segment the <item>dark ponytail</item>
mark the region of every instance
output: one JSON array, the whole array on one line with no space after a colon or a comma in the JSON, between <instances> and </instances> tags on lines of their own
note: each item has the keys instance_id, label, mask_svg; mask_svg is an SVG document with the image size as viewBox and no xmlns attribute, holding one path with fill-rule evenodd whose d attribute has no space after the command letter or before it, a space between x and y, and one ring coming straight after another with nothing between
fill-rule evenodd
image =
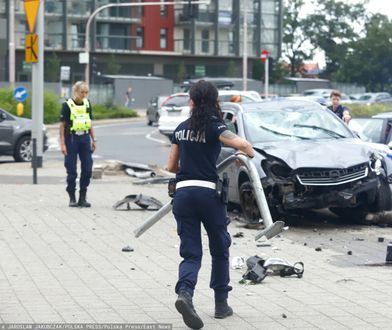
<instances>
[{"instance_id":1,"label":"dark ponytail","mask_svg":"<svg viewBox=\"0 0 392 330\"><path fill-rule=\"evenodd\" d=\"M218 98L219 94L217 88L212 83L201 80L192 86L189 92L193 105L191 111L190 124L190 128L196 132L204 133L206 129L208 123L214 117L222 119L222 113L218 102Z\"/></svg>"}]
</instances>

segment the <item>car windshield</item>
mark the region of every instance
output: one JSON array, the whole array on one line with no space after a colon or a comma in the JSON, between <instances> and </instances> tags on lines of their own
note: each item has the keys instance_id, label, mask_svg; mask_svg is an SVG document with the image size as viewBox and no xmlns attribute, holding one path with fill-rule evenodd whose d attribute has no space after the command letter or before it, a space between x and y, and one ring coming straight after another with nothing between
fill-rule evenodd
<instances>
[{"instance_id":1,"label":"car windshield","mask_svg":"<svg viewBox=\"0 0 392 330\"><path fill-rule=\"evenodd\" d=\"M167 99L162 105L162 106L169 107L181 107L188 106L189 104L189 96L187 95L177 95Z\"/></svg>"},{"instance_id":2,"label":"car windshield","mask_svg":"<svg viewBox=\"0 0 392 330\"><path fill-rule=\"evenodd\" d=\"M358 134L361 139L367 142L378 143L384 143L381 141L382 137L383 123L383 119L369 118L354 118L350 121L349 126L354 132Z\"/></svg>"},{"instance_id":3,"label":"car windshield","mask_svg":"<svg viewBox=\"0 0 392 330\"><path fill-rule=\"evenodd\" d=\"M253 143L277 141L283 140L324 139L352 138L353 136L347 126L331 113L317 106L310 104L293 105L293 106L286 104L286 106L266 110L256 111L252 111L244 113L244 122L247 139Z\"/></svg>"}]
</instances>

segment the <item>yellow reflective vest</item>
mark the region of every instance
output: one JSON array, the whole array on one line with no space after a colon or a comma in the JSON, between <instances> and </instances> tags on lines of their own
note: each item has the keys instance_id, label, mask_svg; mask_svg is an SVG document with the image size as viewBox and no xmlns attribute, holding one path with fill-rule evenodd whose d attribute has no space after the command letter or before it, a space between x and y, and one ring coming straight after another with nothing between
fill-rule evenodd
<instances>
[{"instance_id":1,"label":"yellow reflective vest","mask_svg":"<svg viewBox=\"0 0 392 330\"><path fill-rule=\"evenodd\" d=\"M68 106L70 109L70 119L72 123L71 127L70 128L71 132L77 132L86 131L90 130L91 126L91 119L88 110L90 106L89 102L87 99L83 99L83 103L82 105L78 105L72 100L74 99L68 99L66 102Z\"/></svg>"}]
</instances>

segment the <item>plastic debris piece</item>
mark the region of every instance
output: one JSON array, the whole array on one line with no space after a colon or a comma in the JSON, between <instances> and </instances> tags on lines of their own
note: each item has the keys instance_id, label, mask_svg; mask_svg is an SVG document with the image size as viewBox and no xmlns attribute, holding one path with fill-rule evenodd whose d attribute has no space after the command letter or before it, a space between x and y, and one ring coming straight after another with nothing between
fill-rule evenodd
<instances>
[{"instance_id":1,"label":"plastic debris piece","mask_svg":"<svg viewBox=\"0 0 392 330\"><path fill-rule=\"evenodd\" d=\"M128 245L122 248L122 252L133 252L134 251L133 247L132 247Z\"/></svg>"},{"instance_id":2,"label":"plastic debris piece","mask_svg":"<svg viewBox=\"0 0 392 330\"><path fill-rule=\"evenodd\" d=\"M120 206L126 205L126 210L131 210L133 209L129 203L133 202L141 208L143 209L154 210L159 210L163 205L161 202L153 197L145 195L140 194L138 195L128 195L123 199L115 203L113 206L114 209L119 209Z\"/></svg>"},{"instance_id":3,"label":"plastic debris piece","mask_svg":"<svg viewBox=\"0 0 392 330\"><path fill-rule=\"evenodd\" d=\"M315 251L319 251L317 252L322 251L322 248L321 247L317 247L316 246Z\"/></svg>"},{"instance_id":4,"label":"plastic debris piece","mask_svg":"<svg viewBox=\"0 0 392 330\"><path fill-rule=\"evenodd\" d=\"M378 242L384 242L384 237L378 237Z\"/></svg>"},{"instance_id":5,"label":"plastic debris piece","mask_svg":"<svg viewBox=\"0 0 392 330\"><path fill-rule=\"evenodd\" d=\"M243 256L238 256L240 257L233 257L231 261L231 265L232 269L240 269L244 267L247 258Z\"/></svg>"},{"instance_id":6,"label":"plastic debris piece","mask_svg":"<svg viewBox=\"0 0 392 330\"><path fill-rule=\"evenodd\" d=\"M282 313L282 318L287 318L287 315L284 313Z\"/></svg>"},{"instance_id":7,"label":"plastic debris piece","mask_svg":"<svg viewBox=\"0 0 392 330\"><path fill-rule=\"evenodd\" d=\"M350 249L347 253L348 255L352 255L352 251Z\"/></svg>"},{"instance_id":8,"label":"plastic debris piece","mask_svg":"<svg viewBox=\"0 0 392 330\"><path fill-rule=\"evenodd\" d=\"M233 235L233 237L238 238L244 237L244 233L242 232L237 232L237 233Z\"/></svg>"}]
</instances>

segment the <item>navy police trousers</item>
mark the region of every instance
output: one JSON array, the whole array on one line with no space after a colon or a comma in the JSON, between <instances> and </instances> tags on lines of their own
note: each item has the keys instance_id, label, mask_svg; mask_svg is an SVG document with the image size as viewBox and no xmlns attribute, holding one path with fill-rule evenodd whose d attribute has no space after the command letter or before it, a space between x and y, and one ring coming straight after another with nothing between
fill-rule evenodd
<instances>
[{"instance_id":1,"label":"navy police trousers","mask_svg":"<svg viewBox=\"0 0 392 330\"><path fill-rule=\"evenodd\" d=\"M229 273L229 247L231 244L231 239L227 229L227 218L226 211L215 190L201 187L186 187L176 190L173 203L173 211L177 224L177 232L180 237L181 242L180 249L180 254L183 259L179 266L179 279L176 285L175 290L178 295L180 290L187 290L192 296L197 282L198 273L201 266L202 255L201 224L202 223L208 235L209 241L209 248L212 259L212 265L210 283L210 288L214 289L215 295L215 300L221 301L228 298L228 292L232 288L228 285L230 280Z\"/></svg>"},{"instance_id":2,"label":"navy police trousers","mask_svg":"<svg viewBox=\"0 0 392 330\"><path fill-rule=\"evenodd\" d=\"M67 173L67 186L66 190L71 193L75 192L76 188L77 168L77 158L78 154L81 164L80 190L86 190L89 184L92 173L92 165L93 165L90 134L78 135L72 134L65 137L65 142L67 150L67 155L65 156L64 165L66 169Z\"/></svg>"}]
</instances>

